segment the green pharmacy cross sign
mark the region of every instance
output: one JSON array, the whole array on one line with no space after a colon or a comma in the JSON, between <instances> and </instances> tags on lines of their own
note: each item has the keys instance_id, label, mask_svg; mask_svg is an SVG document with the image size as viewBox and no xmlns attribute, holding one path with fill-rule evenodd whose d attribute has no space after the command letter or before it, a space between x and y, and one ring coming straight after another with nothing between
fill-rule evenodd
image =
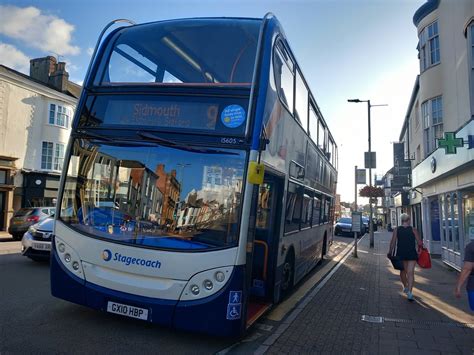
<instances>
[{"instance_id":1,"label":"green pharmacy cross sign","mask_svg":"<svg viewBox=\"0 0 474 355\"><path fill-rule=\"evenodd\" d=\"M464 142L463 138L456 138L456 133L454 132L445 132L444 135L444 139L438 139L438 147L440 148L444 148L445 150L445 154L456 154L457 152L457 148L460 148L464 146Z\"/></svg>"}]
</instances>

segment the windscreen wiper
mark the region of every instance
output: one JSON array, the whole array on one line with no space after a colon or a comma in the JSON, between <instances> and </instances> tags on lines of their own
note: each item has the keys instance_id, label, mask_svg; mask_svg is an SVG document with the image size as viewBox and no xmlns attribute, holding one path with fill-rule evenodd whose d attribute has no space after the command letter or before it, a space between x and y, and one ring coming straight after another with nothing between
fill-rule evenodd
<instances>
[{"instance_id":1,"label":"windscreen wiper","mask_svg":"<svg viewBox=\"0 0 474 355\"><path fill-rule=\"evenodd\" d=\"M161 145L166 146L185 151L200 153L207 154L216 154L235 155L239 155L238 153L227 151L215 149L201 148L194 147L187 145L184 143L179 143L174 141L159 137L151 133L147 132L143 132L139 131L137 135L147 140L157 143Z\"/></svg>"},{"instance_id":2,"label":"windscreen wiper","mask_svg":"<svg viewBox=\"0 0 474 355\"><path fill-rule=\"evenodd\" d=\"M77 133L73 134L73 137L76 138L91 138L98 139L110 142L111 142L115 141L111 138L95 133L90 132L86 130L78 130Z\"/></svg>"}]
</instances>

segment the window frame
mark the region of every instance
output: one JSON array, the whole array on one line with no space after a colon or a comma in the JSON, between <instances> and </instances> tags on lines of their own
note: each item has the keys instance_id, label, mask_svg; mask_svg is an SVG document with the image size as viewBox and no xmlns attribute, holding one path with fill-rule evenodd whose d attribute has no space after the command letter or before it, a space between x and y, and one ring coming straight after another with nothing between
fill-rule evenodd
<instances>
[{"instance_id":1,"label":"window frame","mask_svg":"<svg viewBox=\"0 0 474 355\"><path fill-rule=\"evenodd\" d=\"M274 79L276 83L276 91L279 99L281 103L287 110L293 118L295 118L294 114L295 104L295 67L296 65L290 54L290 53L281 39L277 39L273 47L274 49L272 58L273 64L273 69ZM283 100L280 90L283 88L281 84L282 80L282 74L278 81L276 77L277 73L274 63L276 54L278 55L282 61L283 65L287 65L286 66L292 74L293 78L293 88L292 93L291 108L290 106L290 102L284 102L289 100ZM290 67L289 62L291 63L292 67Z\"/></svg>"},{"instance_id":2,"label":"window frame","mask_svg":"<svg viewBox=\"0 0 474 355\"><path fill-rule=\"evenodd\" d=\"M466 28L467 49L468 59L469 82L470 92L470 97L471 115L474 115L474 19Z\"/></svg>"},{"instance_id":3,"label":"window frame","mask_svg":"<svg viewBox=\"0 0 474 355\"><path fill-rule=\"evenodd\" d=\"M440 43L439 36L439 29L438 18L432 22L424 27L419 34L419 48L420 70L421 73L428 69L441 63ZM433 53L437 53L437 57L434 62L432 57ZM433 46L432 44L437 44Z\"/></svg>"},{"instance_id":4,"label":"window frame","mask_svg":"<svg viewBox=\"0 0 474 355\"><path fill-rule=\"evenodd\" d=\"M296 121L300 123L307 134L309 131L309 108L310 104L309 95L309 89L307 85L303 75L300 68L296 65L294 77L295 85L294 83L295 88L294 95L294 116ZM305 106L305 112L302 112L303 116L304 117L300 117L297 109L298 87L299 83L301 85L300 89L304 88L306 95Z\"/></svg>"},{"instance_id":5,"label":"window frame","mask_svg":"<svg viewBox=\"0 0 474 355\"><path fill-rule=\"evenodd\" d=\"M41 150L41 154L40 169L43 171L49 171L58 172L62 171L64 167L66 147L65 143L54 142L48 141L42 141L41 144L42 149ZM50 154L44 155L44 149L45 144L50 145L51 149ZM58 155L61 155L61 145L62 147L62 157ZM48 161L48 157L50 157L50 161ZM49 149L48 147L45 149Z\"/></svg>"},{"instance_id":6,"label":"window frame","mask_svg":"<svg viewBox=\"0 0 474 355\"><path fill-rule=\"evenodd\" d=\"M442 138L442 134L444 131L443 108L443 104L442 95L439 95L428 99L422 102L421 107L421 112L423 124L423 136L424 158L428 157L432 153L438 148L437 143L437 139ZM432 110L435 102L438 106L436 111ZM434 112L436 112L437 120L435 124L434 118ZM441 132L441 136L437 136L436 132Z\"/></svg>"},{"instance_id":7,"label":"window frame","mask_svg":"<svg viewBox=\"0 0 474 355\"><path fill-rule=\"evenodd\" d=\"M73 113L71 108L67 106L54 103L49 103L49 108L48 112L49 114L47 123L52 126L61 127L59 128L69 129L71 128L72 120ZM59 124L61 118L63 124ZM53 120L53 122L50 121Z\"/></svg>"}]
</instances>

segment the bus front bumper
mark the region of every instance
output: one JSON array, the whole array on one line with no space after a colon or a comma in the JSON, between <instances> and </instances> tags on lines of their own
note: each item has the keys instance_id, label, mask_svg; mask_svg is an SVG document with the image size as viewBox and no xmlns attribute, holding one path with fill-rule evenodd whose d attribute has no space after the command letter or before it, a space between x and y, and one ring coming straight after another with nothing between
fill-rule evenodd
<instances>
[{"instance_id":1,"label":"bus front bumper","mask_svg":"<svg viewBox=\"0 0 474 355\"><path fill-rule=\"evenodd\" d=\"M229 281L220 291L213 295L199 300L187 301L157 299L120 292L93 284L79 278L67 270L58 259L57 253L53 251L51 259L51 291L53 296L101 311L107 311L109 302L126 305L148 310L147 321L158 324L182 330L204 333L221 336L235 337L241 335L245 329L244 303L234 304L230 302L231 292L242 292L244 281L245 270L244 266L235 266Z\"/></svg>"}]
</instances>

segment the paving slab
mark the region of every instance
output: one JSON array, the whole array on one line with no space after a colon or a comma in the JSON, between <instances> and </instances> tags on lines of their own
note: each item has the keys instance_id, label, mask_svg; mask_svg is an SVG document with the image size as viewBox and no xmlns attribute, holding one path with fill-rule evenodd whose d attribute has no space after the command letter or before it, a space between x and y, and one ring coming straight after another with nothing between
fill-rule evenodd
<instances>
[{"instance_id":1,"label":"paving slab","mask_svg":"<svg viewBox=\"0 0 474 355\"><path fill-rule=\"evenodd\" d=\"M305 305L300 313L289 317L289 326L282 332L269 337L265 343L268 347L267 353L321 353L408 354L474 354L474 316L468 307L466 295L459 299L454 298L453 290L458 274L439 260L433 258L433 265L431 269L416 268L415 286L414 290L415 302L409 302L403 294L397 271L393 269L386 255L392 233L382 231L375 233L375 248L369 248L369 241L367 236L359 243L359 258L348 257L320 291L313 297L305 301ZM361 320L363 316L372 316L380 322L373 323Z\"/></svg>"}]
</instances>

